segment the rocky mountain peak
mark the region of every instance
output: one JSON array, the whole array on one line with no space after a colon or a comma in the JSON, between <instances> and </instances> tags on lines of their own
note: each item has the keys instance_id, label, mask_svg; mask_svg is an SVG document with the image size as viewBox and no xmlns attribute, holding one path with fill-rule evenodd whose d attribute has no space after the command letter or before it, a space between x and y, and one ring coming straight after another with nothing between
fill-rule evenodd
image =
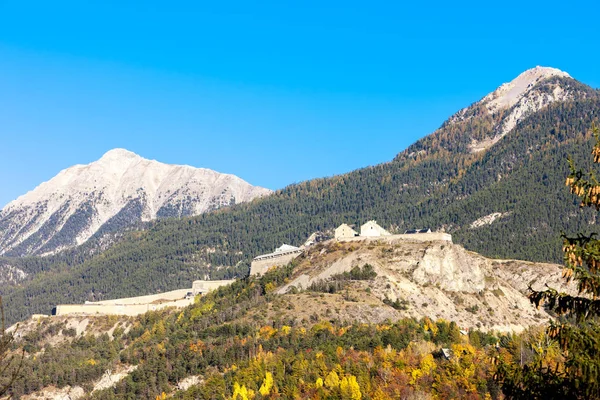
<instances>
[{"instance_id":1,"label":"rocky mountain peak","mask_svg":"<svg viewBox=\"0 0 600 400\"><path fill-rule=\"evenodd\" d=\"M470 151L474 153L485 150L497 142L516 127L518 123L530 115L556 102L563 101L570 101L581 95L586 96L585 91L579 89L584 85L579 85L569 74L556 68L537 66L523 72L511 81L503 84L474 104L459 111L448 120L446 124L451 125L477 118L487 115L494 121L494 126L486 137L472 138L472 142L469 147ZM551 80L558 77L560 80Z\"/></svg>"},{"instance_id":2,"label":"rocky mountain peak","mask_svg":"<svg viewBox=\"0 0 600 400\"><path fill-rule=\"evenodd\" d=\"M484 97L481 102L485 104L489 111L493 113L501 109L505 109L513 106L519 102L523 97L535 87L535 85L548 78L553 77L561 77L570 78L571 76L567 73L555 68L538 66L523 72L510 82L503 84L493 92Z\"/></svg>"},{"instance_id":3,"label":"rocky mountain peak","mask_svg":"<svg viewBox=\"0 0 600 400\"><path fill-rule=\"evenodd\" d=\"M144 158L130 151L118 148L108 151L98 160L86 165L76 165L62 171L49 181L41 184L33 190L13 201L0 211L0 254L18 255L39 254L48 254L83 243L98 232L120 231L138 222L163 217L178 217L196 215L225 206L248 201L271 192L267 189L252 186L236 176L217 172L208 169L166 164Z\"/></svg>"},{"instance_id":4,"label":"rocky mountain peak","mask_svg":"<svg viewBox=\"0 0 600 400\"><path fill-rule=\"evenodd\" d=\"M116 148L108 151L101 157L99 161L110 161L114 160L133 159L141 159L142 157L133 152L122 148Z\"/></svg>"}]
</instances>

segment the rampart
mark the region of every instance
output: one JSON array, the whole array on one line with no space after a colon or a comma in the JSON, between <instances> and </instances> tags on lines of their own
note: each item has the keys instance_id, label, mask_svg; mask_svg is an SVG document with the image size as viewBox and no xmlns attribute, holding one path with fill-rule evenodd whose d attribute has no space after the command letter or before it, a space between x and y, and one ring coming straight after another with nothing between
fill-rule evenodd
<instances>
[{"instance_id":1,"label":"rampart","mask_svg":"<svg viewBox=\"0 0 600 400\"><path fill-rule=\"evenodd\" d=\"M128 298L115 299L99 301L95 302L86 302L85 304L114 305L126 305L147 304L155 302L168 301L183 299L188 293L193 291L190 289L180 289L171 291L157 294L140 296Z\"/></svg>"},{"instance_id":2,"label":"rampart","mask_svg":"<svg viewBox=\"0 0 600 400\"><path fill-rule=\"evenodd\" d=\"M360 236L348 238L340 238L337 240L341 242L360 241L366 240L371 241L384 241L389 243L401 240L420 241L447 241L452 243L452 237L450 234L439 232L432 232L430 233L400 234L391 235L387 236L382 236L368 237Z\"/></svg>"},{"instance_id":3,"label":"rampart","mask_svg":"<svg viewBox=\"0 0 600 400\"><path fill-rule=\"evenodd\" d=\"M204 294L216 289L222 286L228 285L234 282L234 280L218 280L210 281L202 280L198 280L193 282L192 289L193 295Z\"/></svg>"},{"instance_id":4,"label":"rampart","mask_svg":"<svg viewBox=\"0 0 600 400\"><path fill-rule=\"evenodd\" d=\"M54 314L59 315L75 314L80 315L121 315L134 316L146 313L146 312L159 310L170 307L175 307L179 308L188 306L194 302L194 297L158 303L140 304L103 304L93 303L74 305L57 305Z\"/></svg>"},{"instance_id":5,"label":"rampart","mask_svg":"<svg viewBox=\"0 0 600 400\"><path fill-rule=\"evenodd\" d=\"M297 250L293 251L280 253L273 253L255 258L252 262L251 265L250 275L264 274L266 271L272 267L277 267L286 265L295 258L299 256L302 252L302 250Z\"/></svg>"},{"instance_id":6,"label":"rampart","mask_svg":"<svg viewBox=\"0 0 600 400\"><path fill-rule=\"evenodd\" d=\"M106 300L95 302L87 302L84 304L62 305L57 305L54 311L55 315L77 314L80 315L122 315L133 316L170 307L182 308L193 304L195 295L207 293L221 286L231 284L234 280L204 281L193 281L193 287L189 289L180 289L157 294L126 298Z\"/></svg>"}]
</instances>

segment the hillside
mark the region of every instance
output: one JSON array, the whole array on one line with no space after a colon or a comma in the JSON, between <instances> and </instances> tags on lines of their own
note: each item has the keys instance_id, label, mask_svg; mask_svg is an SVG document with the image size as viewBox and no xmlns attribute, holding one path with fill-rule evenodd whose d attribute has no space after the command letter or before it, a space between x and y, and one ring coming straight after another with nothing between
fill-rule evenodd
<instances>
[{"instance_id":1,"label":"hillside","mask_svg":"<svg viewBox=\"0 0 600 400\"><path fill-rule=\"evenodd\" d=\"M536 310L524 295L528 284L538 288L547 283L559 287L561 268L555 265L505 260L490 260L445 241L415 241L390 237L386 240L328 241L314 246L287 266L270 270L262 277L249 277L198 298L195 304L181 310L151 312L139 317L60 316L29 320L18 327L19 341L27 351L24 370L28 378L15 385L14 394L50 398L62 394L78 400L87 394L96 399L129 398L152 398L164 392L179 398L209 398L213 395L233 395L236 383L257 392L265 380L265 371L271 371L274 381L268 391L290 398L293 392L304 398L320 388L314 382L320 378L324 381L333 368L341 378L355 376L361 393L374 397L378 390L383 398L394 398L402 391L403 395L483 398L500 390L493 380L494 366L488 362L492 356L533 358L528 342L535 340L535 329L520 336L501 332L544 323L549 317L544 310ZM446 360L441 353L442 348L451 349L454 358ZM322 396L335 393L336 387L325 385ZM429 362L430 366L415 377L423 362ZM526 341L525 352L519 353L522 340ZM378 374L367 373L376 363Z\"/></svg>"},{"instance_id":2,"label":"hillside","mask_svg":"<svg viewBox=\"0 0 600 400\"><path fill-rule=\"evenodd\" d=\"M61 171L58 175L5 206L0 212L0 254L18 256L37 254L45 255L83 244L92 237L120 231L157 218L191 216L233 204L245 202L270 193L267 189L252 186L238 177L200 168L163 164L153 160L148 160L123 149L113 149L105 154L97 161L87 165L77 165Z\"/></svg>"},{"instance_id":3,"label":"hillside","mask_svg":"<svg viewBox=\"0 0 600 400\"><path fill-rule=\"evenodd\" d=\"M325 179L317 179L289 186L272 195L252 202L182 220L163 220L156 222L146 231L129 233L118 244L90 257L73 254L69 261L41 262L34 258L2 260L29 275L20 284L0 289L6 296L10 321L16 321L36 312L48 313L54 304L140 295L175 289L189 281L207 275L217 279L247 274L249 260L256 255L269 252L283 243L299 245L314 231L330 231L343 222L357 224L375 218L383 226L394 232L425 226L452 233L455 242L488 257L550 262L561 262L560 232L588 232L596 218L593 212L573 213L574 197L563 187L568 171L567 157L571 155L582 168L588 165L593 138L587 133L591 124L600 114L600 98L598 92L566 76L557 75L541 76L538 70L524 88L521 78L514 86L521 90L497 90L512 93L509 100L501 102L508 108L488 108L489 97L468 107L446 121L437 131L412 145L390 162ZM509 115L518 115L517 122L509 132L503 133ZM494 142L481 151L474 151L473 142L482 143L490 140Z\"/></svg>"},{"instance_id":4,"label":"hillside","mask_svg":"<svg viewBox=\"0 0 600 400\"><path fill-rule=\"evenodd\" d=\"M391 236L384 239L373 238L342 242L331 241L310 250L297 262L288 283L276 291L288 301L296 305L293 312L281 311L279 318L308 318L315 313L319 314L319 319L336 318L347 323L363 322L376 323L404 318L426 318L453 321L464 328L504 331L518 331L526 327L543 323L550 317L544 311L536 309L526 297L529 285L538 289L548 285L559 290L572 290L561 283L561 268L557 265L511 260L491 260L446 241L421 241ZM325 292L325 297L315 298L306 294L294 294L305 289L311 292ZM369 272L360 276L365 267ZM391 310L389 304L395 305Z\"/></svg>"}]
</instances>

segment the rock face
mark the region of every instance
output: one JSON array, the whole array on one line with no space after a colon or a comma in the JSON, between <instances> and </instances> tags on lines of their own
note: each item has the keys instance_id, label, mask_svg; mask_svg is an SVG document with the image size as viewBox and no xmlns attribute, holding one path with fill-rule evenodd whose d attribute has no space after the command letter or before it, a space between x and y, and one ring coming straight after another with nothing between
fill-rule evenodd
<instances>
[{"instance_id":1,"label":"rock face","mask_svg":"<svg viewBox=\"0 0 600 400\"><path fill-rule=\"evenodd\" d=\"M421 285L433 284L446 291L455 292L477 293L485 289L485 285L484 260L472 257L461 247L452 245L446 246L430 246L426 248L421 260L417 262L417 266L412 273L412 280Z\"/></svg>"},{"instance_id":2,"label":"rock face","mask_svg":"<svg viewBox=\"0 0 600 400\"><path fill-rule=\"evenodd\" d=\"M20 268L13 266L4 261L0 261L0 285L16 284L26 278L28 274Z\"/></svg>"},{"instance_id":3,"label":"rock face","mask_svg":"<svg viewBox=\"0 0 600 400\"><path fill-rule=\"evenodd\" d=\"M302 256L290 282L278 289L278 293L293 297L305 295L304 290L329 281L353 268L370 264L378 276L372 280L352 281L349 287L342 292L342 297L354 299L340 307L342 300L329 295L330 306L340 310L339 319L357 322L381 322L388 318L392 320L405 317L443 319L456 322L460 327L505 331L519 331L526 327L546 322L551 317L542 309L536 309L527 298L530 286L536 290L543 290L547 285L560 291L575 292L575 286L566 286L561 277L561 267L557 265L513 260L491 260L447 241L415 241L404 238L389 240L366 239L362 241L337 242L331 241L313 247ZM310 314L317 305L308 304L305 296L299 302ZM401 306L391 307L384 303L399 301Z\"/></svg>"},{"instance_id":4,"label":"rock face","mask_svg":"<svg viewBox=\"0 0 600 400\"><path fill-rule=\"evenodd\" d=\"M252 186L236 176L220 173L207 169L165 164L152 160L148 160L124 149L115 149L108 152L99 160L87 165L77 165L61 171L58 175L10 203L0 211L0 254L16 256L36 254L51 254L64 249L82 244L94 235L121 230L137 222L149 221L156 218L190 216L253 199L271 193L268 189Z\"/></svg>"}]
</instances>

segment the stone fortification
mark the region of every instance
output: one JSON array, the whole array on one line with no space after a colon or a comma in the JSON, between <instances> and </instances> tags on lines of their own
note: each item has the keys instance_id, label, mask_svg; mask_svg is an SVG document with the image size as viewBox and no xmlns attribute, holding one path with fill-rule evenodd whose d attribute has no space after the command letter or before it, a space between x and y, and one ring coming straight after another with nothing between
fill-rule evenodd
<instances>
[{"instance_id":1,"label":"stone fortification","mask_svg":"<svg viewBox=\"0 0 600 400\"><path fill-rule=\"evenodd\" d=\"M171 291L157 294L134 297L129 298L125 298L106 300L94 302L85 302L85 304L112 305L125 305L148 304L155 302L161 302L179 300L185 298L188 293L193 291L190 289L179 289Z\"/></svg>"},{"instance_id":2,"label":"stone fortification","mask_svg":"<svg viewBox=\"0 0 600 400\"><path fill-rule=\"evenodd\" d=\"M228 285L234 282L236 280L216 280L212 281L198 280L193 282L192 289L193 295L204 294L216 289L222 286Z\"/></svg>"},{"instance_id":3,"label":"stone fortification","mask_svg":"<svg viewBox=\"0 0 600 400\"><path fill-rule=\"evenodd\" d=\"M299 256L304 250L300 248L283 244L280 248L275 250L275 252L258 256L253 259L251 265L250 276L254 275L263 274L272 267L277 267L286 265L295 258Z\"/></svg>"},{"instance_id":4,"label":"stone fortification","mask_svg":"<svg viewBox=\"0 0 600 400\"><path fill-rule=\"evenodd\" d=\"M357 232L350 226L344 223L334 230L334 236L337 240L338 239L350 238L358 236L358 232Z\"/></svg>"},{"instance_id":5,"label":"stone fortification","mask_svg":"<svg viewBox=\"0 0 600 400\"><path fill-rule=\"evenodd\" d=\"M360 233L360 237L371 237L390 236L391 234L386 230L377 224L375 220L371 220L362 225L361 224Z\"/></svg>"},{"instance_id":6,"label":"stone fortification","mask_svg":"<svg viewBox=\"0 0 600 400\"><path fill-rule=\"evenodd\" d=\"M390 235L388 236L376 236L368 237L360 236L348 238L340 238L336 240L343 242L354 241L372 240L375 241L384 241L388 243L400 240L415 241L423 242L430 241L446 241L452 243L452 237L450 234L439 232L433 232L429 233L403 234Z\"/></svg>"},{"instance_id":7,"label":"stone fortification","mask_svg":"<svg viewBox=\"0 0 600 400\"><path fill-rule=\"evenodd\" d=\"M193 297L183 299L163 302L159 303L141 304L90 304L68 305L57 305L53 314L58 316L75 314L80 315L121 315L134 316L143 314L149 311L154 311L170 307L175 307L179 308L191 305L195 301Z\"/></svg>"},{"instance_id":8,"label":"stone fortification","mask_svg":"<svg viewBox=\"0 0 600 400\"><path fill-rule=\"evenodd\" d=\"M95 302L86 302L85 304L63 305L57 305L54 311L54 315L65 315L69 314L88 315L122 315L133 316L170 307L182 308L193 304L195 295L207 293L221 286L231 284L234 280L205 281L199 280L193 282L192 288L188 289L180 289L163 293L127 298L106 300Z\"/></svg>"}]
</instances>

